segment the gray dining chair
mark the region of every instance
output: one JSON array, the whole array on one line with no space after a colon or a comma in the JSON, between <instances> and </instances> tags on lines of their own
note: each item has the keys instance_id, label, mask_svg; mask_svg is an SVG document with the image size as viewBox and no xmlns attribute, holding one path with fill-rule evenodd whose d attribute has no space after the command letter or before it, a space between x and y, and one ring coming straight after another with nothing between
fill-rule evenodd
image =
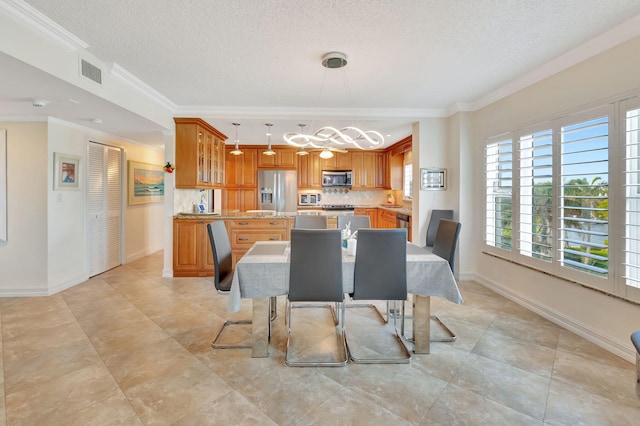
<instances>
[{"instance_id":1,"label":"gray dining chair","mask_svg":"<svg viewBox=\"0 0 640 426\"><path fill-rule=\"evenodd\" d=\"M218 293L224 294L228 294L230 290L233 277L231 244L226 229L224 221L219 220L207 224L207 229L213 256L214 264L214 285ZM251 348L252 344L232 344L218 343L225 328L232 325L243 325L252 324L252 320L225 320L222 326L215 336L211 344L212 348L219 349L244 348ZM271 334L271 322L276 316L276 297L270 298L270 307L271 317L269 323L269 338Z\"/></svg>"},{"instance_id":2,"label":"gray dining chair","mask_svg":"<svg viewBox=\"0 0 640 426\"><path fill-rule=\"evenodd\" d=\"M296 215L294 221L294 228L299 229L328 229L328 217L323 215Z\"/></svg>"},{"instance_id":3,"label":"gray dining chair","mask_svg":"<svg viewBox=\"0 0 640 426\"><path fill-rule=\"evenodd\" d=\"M285 357L285 363L290 366L345 366L348 360L346 345L344 338L344 299L342 275L342 264L341 235L340 230L336 229L313 230L309 229L292 229L290 241L290 264L289 289L287 299L286 319L288 336ZM292 350L292 332L292 309L301 307L314 308L329 308L333 316L333 322L338 340L338 347L343 351L336 359L326 360L318 357L314 360L299 361L289 358ZM339 312L335 313L334 306L340 307Z\"/></svg>"},{"instance_id":4,"label":"gray dining chair","mask_svg":"<svg viewBox=\"0 0 640 426\"><path fill-rule=\"evenodd\" d=\"M344 229L347 224L349 224L349 230L353 233L361 228L371 228L370 219L369 215L337 215L337 228L341 230Z\"/></svg>"},{"instance_id":5,"label":"gray dining chair","mask_svg":"<svg viewBox=\"0 0 640 426\"><path fill-rule=\"evenodd\" d=\"M354 271L354 289L350 299L356 301L360 300L397 301L405 302L407 296L407 263L406 259L407 229L360 229L358 233ZM349 343L348 332L345 332L345 339L350 359L356 363L409 363L411 355L404 344L401 337L398 333L396 322L394 318L394 336L404 355L400 357L356 357L353 352L353 345ZM383 325L387 323L384 318L380 315ZM347 304L347 311L353 305ZM345 331L347 322L345 318Z\"/></svg>"},{"instance_id":6,"label":"gray dining chair","mask_svg":"<svg viewBox=\"0 0 640 426\"><path fill-rule=\"evenodd\" d=\"M454 216L454 210L442 210L434 209L431 211L431 215L427 229L425 243L425 247L428 247L430 251L434 245L439 224L441 219L453 220Z\"/></svg>"},{"instance_id":7,"label":"gray dining chair","mask_svg":"<svg viewBox=\"0 0 640 426\"><path fill-rule=\"evenodd\" d=\"M640 329L631 334L631 340L636 350L636 378L635 391L638 398L640 399Z\"/></svg>"},{"instance_id":8,"label":"gray dining chair","mask_svg":"<svg viewBox=\"0 0 640 426\"><path fill-rule=\"evenodd\" d=\"M454 272L455 255L461 227L460 223L455 221L444 219L439 220L438 229L435 238L432 253L439 256L447 261L452 272ZM458 338L445 323L436 315L431 315L431 319L437 322L446 332L450 336L447 338L430 339L434 342L453 342ZM401 323L401 331L404 338L407 339L405 335L405 316L403 316Z\"/></svg>"}]
</instances>

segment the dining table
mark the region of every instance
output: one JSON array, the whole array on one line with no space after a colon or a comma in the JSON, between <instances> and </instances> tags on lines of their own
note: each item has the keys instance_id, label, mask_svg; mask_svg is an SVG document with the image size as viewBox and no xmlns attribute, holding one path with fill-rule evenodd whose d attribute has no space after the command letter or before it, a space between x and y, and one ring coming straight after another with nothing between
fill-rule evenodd
<instances>
[{"instance_id":1,"label":"dining table","mask_svg":"<svg viewBox=\"0 0 640 426\"><path fill-rule=\"evenodd\" d=\"M255 243L237 263L235 269L227 305L229 312L238 312L241 307L241 299L252 299L252 357L268 357L271 312L269 298L287 295L289 282L290 241L260 241ZM430 350L431 333L430 326L430 296L437 296L462 305L463 300L452 272L446 260L418 246L408 242L406 254L407 262L407 292L413 295L413 325L412 330L413 352L419 354L428 354ZM353 292L354 280L355 256L342 249L342 264L343 286L345 294Z\"/></svg>"}]
</instances>

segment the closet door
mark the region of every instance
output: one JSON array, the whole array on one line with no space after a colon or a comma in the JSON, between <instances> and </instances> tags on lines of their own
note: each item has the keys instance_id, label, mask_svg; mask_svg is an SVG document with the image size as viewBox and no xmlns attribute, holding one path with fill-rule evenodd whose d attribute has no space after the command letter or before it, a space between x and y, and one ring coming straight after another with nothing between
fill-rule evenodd
<instances>
[{"instance_id":1,"label":"closet door","mask_svg":"<svg viewBox=\"0 0 640 426\"><path fill-rule=\"evenodd\" d=\"M112 147L90 142L88 153L88 204L89 276L96 275L121 264L121 234L122 222L121 217L122 183L122 152L120 148Z\"/></svg>"}]
</instances>

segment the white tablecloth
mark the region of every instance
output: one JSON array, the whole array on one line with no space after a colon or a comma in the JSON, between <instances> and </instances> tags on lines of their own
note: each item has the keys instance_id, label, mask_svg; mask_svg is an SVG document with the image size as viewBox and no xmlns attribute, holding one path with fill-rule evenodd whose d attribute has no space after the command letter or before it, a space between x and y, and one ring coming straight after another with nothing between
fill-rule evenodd
<instances>
[{"instance_id":1,"label":"white tablecloth","mask_svg":"<svg viewBox=\"0 0 640 426\"><path fill-rule=\"evenodd\" d=\"M286 295L288 291L289 273L289 259L290 247L288 241L266 241L256 243L238 262L235 270L227 306L229 311L236 312L240 309L241 298L264 298L268 297ZM407 289L409 293L425 296L438 296L459 304L464 303L447 261L408 242L407 249ZM355 257L347 255L343 250L343 285L345 294L353 291Z\"/></svg>"}]
</instances>

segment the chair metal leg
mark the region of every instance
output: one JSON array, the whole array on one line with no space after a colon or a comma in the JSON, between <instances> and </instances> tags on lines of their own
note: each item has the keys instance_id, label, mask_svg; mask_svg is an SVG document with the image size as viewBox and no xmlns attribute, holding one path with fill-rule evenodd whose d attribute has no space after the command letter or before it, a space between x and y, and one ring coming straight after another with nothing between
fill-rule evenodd
<instances>
[{"instance_id":1,"label":"chair metal leg","mask_svg":"<svg viewBox=\"0 0 640 426\"><path fill-rule=\"evenodd\" d=\"M640 353L636 353L636 384L635 389L637 397L640 399Z\"/></svg>"},{"instance_id":2,"label":"chair metal leg","mask_svg":"<svg viewBox=\"0 0 640 426\"><path fill-rule=\"evenodd\" d=\"M303 306L295 306L292 302L288 302L287 305L285 322L287 325L287 332L288 336L285 354L285 362L287 366L302 367L319 367L323 366L330 367L336 367L345 366L348 361L348 353L345 340L345 335L344 320L345 316L344 309L344 303L341 304L340 314L336 315L335 307L330 304L306 304ZM289 359L289 352L291 337L291 312L293 308L315 308L326 308L330 309L336 328L336 334L342 344L342 349L344 352L344 358L337 361L330 361L326 362L320 361L297 361ZM339 319L340 315L343 323L339 326L340 322Z\"/></svg>"},{"instance_id":3,"label":"chair metal leg","mask_svg":"<svg viewBox=\"0 0 640 426\"><path fill-rule=\"evenodd\" d=\"M211 344L211 347L217 349L222 349L245 348L250 348L253 346L250 344L244 344L246 345L238 344L226 344L218 343L218 340L224 331L225 327L232 325L244 324L244 325L253 323L251 320L226 320L214 338Z\"/></svg>"},{"instance_id":4,"label":"chair metal leg","mask_svg":"<svg viewBox=\"0 0 640 426\"><path fill-rule=\"evenodd\" d=\"M252 324L252 320L225 320L222 326L214 338L210 346L215 349L224 349L247 348L252 348L252 344L230 344L218 343L218 341L224 331L225 327L233 325L248 325ZM277 318L277 298L272 296L269 300L270 317L268 331L268 336L269 342L271 337L271 322Z\"/></svg>"},{"instance_id":5,"label":"chair metal leg","mask_svg":"<svg viewBox=\"0 0 640 426\"><path fill-rule=\"evenodd\" d=\"M370 364L390 364L409 363L411 359L411 355L398 332L397 325L397 315L393 314L392 318L394 319L394 336L405 355L403 358L358 358L354 357L349 345L346 330L344 332L345 343L348 351L349 359L355 363ZM389 316L385 319L381 312L377 309L376 305L361 304L357 305L351 305L347 307L359 308L362 307L373 307L378 314L384 324L388 323ZM404 311L404 301L400 308ZM343 318L343 328L345 324L345 320Z\"/></svg>"}]
</instances>

